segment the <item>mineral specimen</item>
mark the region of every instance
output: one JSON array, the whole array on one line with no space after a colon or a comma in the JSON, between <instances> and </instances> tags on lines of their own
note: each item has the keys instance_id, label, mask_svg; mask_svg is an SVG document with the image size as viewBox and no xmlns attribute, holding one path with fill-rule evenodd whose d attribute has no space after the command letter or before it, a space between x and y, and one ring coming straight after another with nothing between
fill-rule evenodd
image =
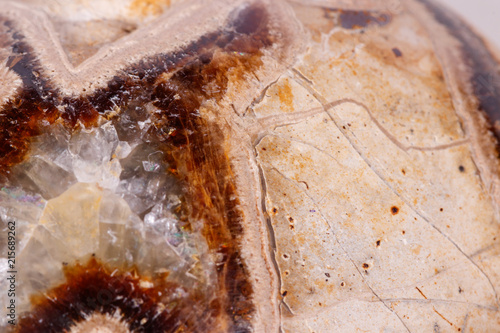
<instances>
[{"instance_id":1,"label":"mineral specimen","mask_svg":"<svg viewBox=\"0 0 500 333\"><path fill-rule=\"evenodd\" d=\"M500 331L499 155L500 75L497 58L480 37L447 10L428 0L282 0L71 0L0 0L0 227L0 281L1 329L8 332L343 332L365 331L416 332Z\"/></svg>"}]
</instances>

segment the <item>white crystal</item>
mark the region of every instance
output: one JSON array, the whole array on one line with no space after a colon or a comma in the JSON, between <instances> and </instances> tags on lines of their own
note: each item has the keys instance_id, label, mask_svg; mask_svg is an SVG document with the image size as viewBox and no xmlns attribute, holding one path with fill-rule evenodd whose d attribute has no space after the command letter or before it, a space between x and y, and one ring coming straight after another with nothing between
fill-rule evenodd
<instances>
[{"instance_id":1,"label":"white crystal","mask_svg":"<svg viewBox=\"0 0 500 333\"><path fill-rule=\"evenodd\" d=\"M206 277L199 258L208 251L205 241L200 235L180 230L178 217L173 213L180 203L177 180L168 174L163 152L156 145L143 143L138 135L127 142L120 141L114 126L109 122L93 129L81 129L72 134L61 126L53 125L50 134L46 133L34 139L30 157L17 167L16 180L24 189L3 187L0 191L0 229L5 231L6 221L15 220L18 233L19 291L19 311L27 310L30 295L46 291L64 280L61 267L63 263L74 264L76 260L83 262L92 254L112 267L137 267L144 275L169 271L171 278L177 279L188 288ZM6 303L6 295L1 294L0 303ZM29 195L27 188L42 195ZM150 124L145 122L141 128L146 131ZM4 278L3 266L0 270L0 279ZM0 257L0 265L6 260ZM0 288L4 289L1 281Z\"/></svg>"},{"instance_id":2,"label":"white crystal","mask_svg":"<svg viewBox=\"0 0 500 333\"><path fill-rule=\"evenodd\" d=\"M137 176L121 181L117 190L129 204L135 213L140 215L147 210L152 207L157 203L165 199L168 188L165 184L165 175L152 173L148 173L148 175L143 177Z\"/></svg>"},{"instance_id":3,"label":"white crystal","mask_svg":"<svg viewBox=\"0 0 500 333\"><path fill-rule=\"evenodd\" d=\"M158 172L159 169L160 171L161 166L159 163L147 161L144 161L142 162L144 170L147 172Z\"/></svg>"},{"instance_id":4,"label":"white crystal","mask_svg":"<svg viewBox=\"0 0 500 333\"><path fill-rule=\"evenodd\" d=\"M0 227L2 234L7 235L8 222L15 222L16 236L16 249L17 253L23 250L30 238L35 227L38 223L41 215L46 204L46 201L38 195L31 195L17 188L5 188L5 187L0 190ZM5 239L0 239L0 244L5 244L6 237Z\"/></svg>"},{"instance_id":5,"label":"white crystal","mask_svg":"<svg viewBox=\"0 0 500 333\"><path fill-rule=\"evenodd\" d=\"M25 249L20 253L16 259L18 271L18 280L19 284L17 289L16 296L20 307L17 311L27 310L30 304L29 300L31 296L38 294L63 281L63 274L61 269L64 263L71 262L74 258L74 253L72 248L53 236L52 232L47 230L44 226L37 226Z\"/></svg>"},{"instance_id":6,"label":"white crystal","mask_svg":"<svg viewBox=\"0 0 500 333\"><path fill-rule=\"evenodd\" d=\"M50 133L46 133L36 138L32 144L31 149L31 154L34 156L38 156L47 161L51 161L58 166L68 172L72 173L72 160L71 155L68 149L70 136L69 131L61 125L55 125L51 128Z\"/></svg>"},{"instance_id":7,"label":"white crystal","mask_svg":"<svg viewBox=\"0 0 500 333\"><path fill-rule=\"evenodd\" d=\"M72 185L77 182L75 176L54 163L38 156L32 156L23 166L25 169L26 175L35 183L40 190L40 194L46 199L50 199L60 195L61 194Z\"/></svg>"},{"instance_id":8,"label":"white crystal","mask_svg":"<svg viewBox=\"0 0 500 333\"><path fill-rule=\"evenodd\" d=\"M32 195L18 188L1 187L0 192L0 217L3 221L12 220L33 224L37 224L43 210L45 208L46 202L40 195Z\"/></svg>"},{"instance_id":9,"label":"white crystal","mask_svg":"<svg viewBox=\"0 0 500 333\"><path fill-rule=\"evenodd\" d=\"M125 225L129 220L129 218L132 213L127 203L124 199L119 196L108 190L104 190L102 199L99 210L99 222L101 223L118 224Z\"/></svg>"},{"instance_id":10,"label":"white crystal","mask_svg":"<svg viewBox=\"0 0 500 333\"><path fill-rule=\"evenodd\" d=\"M162 204L157 204L152 208L151 212L145 215L144 220L145 225L151 230L154 230L163 240L165 235L166 236L173 232L174 233L178 231L177 226L178 222L171 212Z\"/></svg>"},{"instance_id":11,"label":"white crystal","mask_svg":"<svg viewBox=\"0 0 500 333\"><path fill-rule=\"evenodd\" d=\"M132 152L133 148L129 143L121 140L116 148L115 153L116 158L120 159L124 159L125 158Z\"/></svg>"},{"instance_id":12,"label":"white crystal","mask_svg":"<svg viewBox=\"0 0 500 333\"><path fill-rule=\"evenodd\" d=\"M97 250L98 245L99 227L99 209L102 198L102 191L94 184L77 183L71 187L59 197L53 199L48 202L39 223L44 225L47 230L64 244L66 248L71 248L77 257L82 257Z\"/></svg>"},{"instance_id":13,"label":"white crystal","mask_svg":"<svg viewBox=\"0 0 500 333\"><path fill-rule=\"evenodd\" d=\"M75 175L79 182L92 183L99 183L102 187L114 190L118 185L121 172L121 167L116 156L115 151L119 145L119 140L116 130L112 124L109 122L100 127L88 130L84 129L76 133L71 137L70 144L70 151L73 157L73 167ZM120 148L122 150L127 148L122 145ZM125 152L118 152L122 155Z\"/></svg>"}]
</instances>

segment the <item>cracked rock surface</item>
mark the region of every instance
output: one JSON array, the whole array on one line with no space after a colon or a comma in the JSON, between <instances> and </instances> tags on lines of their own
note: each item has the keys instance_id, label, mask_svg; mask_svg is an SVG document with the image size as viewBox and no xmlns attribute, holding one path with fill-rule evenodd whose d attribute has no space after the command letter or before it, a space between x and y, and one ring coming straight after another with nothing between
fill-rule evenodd
<instances>
[{"instance_id":1,"label":"cracked rock surface","mask_svg":"<svg viewBox=\"0 0 500 333\"><path fill-rule=\"evenodd\" d=\"M3 235L0 241L0 305L16 300L15 325L4 314L0 319L0 330L19 332L492 332L500 330L500 164L498 149L500 110L500 75L497 57L478 35L446 9L429 0L287 0L149 1L141 0L79 1L0 0L0 225ZM9 256L8 230L15 223L15 263ZM8 295L9 285L10 265L16 270L15 297Z\"/></svg>"}]
</instances>

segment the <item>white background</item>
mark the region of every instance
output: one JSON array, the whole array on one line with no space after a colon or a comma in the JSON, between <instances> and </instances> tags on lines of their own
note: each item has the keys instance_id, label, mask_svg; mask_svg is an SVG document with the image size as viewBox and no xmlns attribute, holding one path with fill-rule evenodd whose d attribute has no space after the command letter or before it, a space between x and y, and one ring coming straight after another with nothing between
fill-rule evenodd
<instances>
[{"instance_id":1,"label":"white background","mask_svg":"<svg viewBox=\"0 0 500 333\"><path fill-rule=\"evenodd\" d=\"M476 30L484 35L492 42L493 42L497 49L500 50L500 0L439 0L439 1L455 11L473 26Z\"/></svg>"}]
</instances>

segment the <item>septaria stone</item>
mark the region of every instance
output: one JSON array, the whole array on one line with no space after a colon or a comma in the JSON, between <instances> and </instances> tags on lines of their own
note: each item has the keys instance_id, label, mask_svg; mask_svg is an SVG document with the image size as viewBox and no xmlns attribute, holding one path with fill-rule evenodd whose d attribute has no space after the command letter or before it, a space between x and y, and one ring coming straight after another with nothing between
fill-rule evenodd
<instances>
[{"instance_id":1,"label":"septaria stone","mask_svg":"<svg viewBox=\"0 0 500 333\"><path fill-rule=\"evenodd\" d=\"M376 0L288 0L148 1L142 0L0 1L0 199L1 237L0 303L5 313L0 320L1 329L14 332L188 332L490 332L500 330L499 162L497 144L500 113L500 77L496 57L481 38L446 9L429 0L380 1ZM14 326L6 308L13 298L16 308ZM11 274L15 275L15 297L9 294ZM8 241L9 226L15 224L15 241ZM8 253L14 243L15 264Z\"/></svg>"}]
</instances>

